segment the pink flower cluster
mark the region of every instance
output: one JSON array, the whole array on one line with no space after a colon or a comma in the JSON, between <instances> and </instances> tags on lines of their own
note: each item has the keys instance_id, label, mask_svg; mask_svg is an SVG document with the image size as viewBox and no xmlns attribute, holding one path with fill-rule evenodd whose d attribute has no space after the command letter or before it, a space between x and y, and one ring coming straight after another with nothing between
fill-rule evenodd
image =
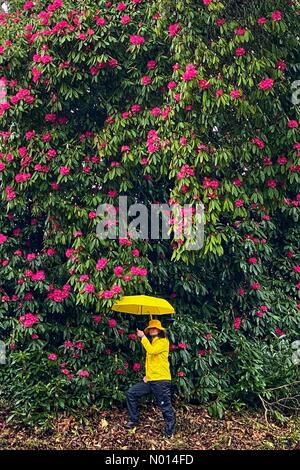
<instances>
[{"instance_id":1,"label":"pink flower cluster","mask_svg":"<svg viewBox=\"0 0 300 470\"><path fill-rule=\"evenodd\" d=\"M141 371L142 367L140 363L134 363L132 368L133 370L133 371L137 372Z\"/></svg>"},{"instance_id":2,"label":"pink flower cluster","mask_svg":"<svg viewBox=\"0 0 300 470\"><path fill-rule=\"evenodd\" d=\"M11 103L15 105L16 104L20 102L18 101L24 100L26 103L31 104L34 102L34 97L31 95L30 90L26 89L20 89L16 94L11 97Z\"/></svg>"},{"instance_id":3,"label":"pink flower cluster","mask_svg":"<svg viewBox=\"0 0 300 470\"><path fill-rule=\"evenodd\" d=\"M160 142L159 137L157 131L152 129L152 130L149 131L147 135L147 150L149 154L153 154L154 153L158 150L160 146Z\"/></svg>"},{"instance_id":4,"label":"pink flower cluster","mask_svg":"<svg viewBox=\"0 0 300 470\"><path fill-rule=\"evenodd\" d=\"M99 271L103 270L106 266L108 262L109 261L105 258L102 258L98 259L98 260L96 264L96 269Z\"/></svg>"},{"instance_id":5,"label":"pink flower cluster","mask_svg":"<svg viewBox=\"0 0 300 470\"><path fill-rule=\"evenodd\" d=\"M40 270L36 272L34 272L30 270L26 270L24 274L26 278L27 277L30 278L33 282L37 282L45 280L46 276L45 277L45 272L42 270Z\"/></svg>"},{"instance_id":6,"label":"pink flower cluster","mask_svg":"<svg viewBox=\"0 0 300 470\"><path fill-rule=\"evenodd\" d=\"M132 266L130 270L131 274L138 276L144 277L147 276L147 268L144 268Z\"/></svg>"},{"instance_id":7,"label":"pink flower cluster","mask_svg":"<svg viewBox=\"0 0 300 470\"><path fill-rule=\"evenodd\" d=\"M47 8L47 11L50 12L55 12L55 11L63 6L63 0L54 0L54 2L50 3Z\"/></svg>"},{"instance_id":8,"label":"pink flower cluster","mask_svg":"<svg viewBox=\"0 0 300 470\"><path fill-rule=\"evenodd\" d=\"M168 28L169 34L171 38L175 37L179 32L181 29L181 27L179 23L173 23L175 24L170 24Z\"/></svg>"},{"instance_id":9,"label":"pink flower cluster","mask_svg":"<svg viewBox=\"0 0 300 470\"><path fill-rule=\"evenodd\" d=\"M77 375L80 377L84 378L88 378L90 375L89 371L85 370L79 370L81 371L77 372Z\"/></svg>"},{"instance_id":10,"label":"pink flower cluster","mask_svg":"<svg viewBox=\"0 0 300 470\"><path fill-rule=\"evenodd\" d=\"M203 182L202 184L204 189L210 188L216 190L214 189L218 189L219 185L219 182L216 180L211 179L208 177L204 177Z\"/></svg>"},{"instance_id":11,"label":"pink flower cluster","mask_svg":"<svg viewBox=\"0 0 300 470\"><path fill-rule=\"evenodd\" d=\"M34 54L33 59L34 62L39 63L46 64L52 62L53 59L52 56L45 54L46 55Z\"/></svg>"},{"instance_id":12,"label":"pink flower cluster","mask_svg":"<svg viewBox=\"0 0 300 470\"><path fill-rule=\"evenodd\" d=\"M30 179L32 175L29 173L19 173L15 176L15 180L17 183L21 183L25 182Z\"/></svg>"},{"instance_id":13,"label":"pink flower cluster","mask_svg":"<svg viewBox=\"0 0 300 470\"><path fill-rule=\"evenodd\" d=\"M5 235L1 233L0 234L0 245L5 243L7 241L8 237Z\"/></svg>"},{"instance_id":14,"label":"pink flower cluster","mask_svg":"<svg viewBox=\"0 0 300 470\"><path fill-rule=\"evenodd\" d=\"M191 176L195 176L195 172L193 168L191 168L188 164L184 164L181 168L179 172L177 173L176 178L179 180L183 179L183 178Z\"/></svg>"},{"instance_id":15,"label":"pink flower cluster","mask_svg":"<svg viewBox=\"0 0 300 470\"><path fill-rule=\"evenodd\" d=\"M260 149L264 149L265 148L265 144L260 138L256 137L251 139L251 142L255 145Z\"/></svg>"},{"instance_id":16,"label":"pink flower cluster","mask_svg":"<svg viewBox=\"0 0 300 470\"><path fill-rule=\"evenodd\" d=\"M110 289L112 290L106 290L104 291L100 294L100 298L107 299L114 297L116 295L120 294L122 290L121 286L120 286L116 284Z\"/></svg>"},{"instance_id":17,"label":"pink flower cluster","mask_svg":"<svg viewBox=\"0 0 300 470\"><path fill-rule=\"evenodd\" d=\"M19 318L19 322L25 327L27 328L31 328L32 326L40 321L38 316L32 313L26 313L26 314L22 316Z\"/></svg>"},{"instance_id":18,"label":"pink flower cluster","mask_svg":"<svg viewBox=\"0 0 300 470\"><path fill-rule=\"evenodd\" d=\"M141 45L145 43L145 41L144 37L137 35L131 35L130 38L130 43L133 45Z\"/></svg>"},{"instance_id":19,"label":"pink flower cluster","mask_svg":"<svg viewBox=\"0 0 300 470\"><path fill-rule=\"evenodd\" d=\"M185 81L189 81L193 79L197 76L198 72L194 65L191 63L186 66L186 69L182 76L182 79Z\"/></svg>"},{"instance_id":20,"label":"pink flower cluster","mask_svg":"<svg viewBox=\"0 0 300 470\"><path fill-rule=\"evenodd\" d=\"M259 88L262 90L266 90L272 88L274 83L274 80L270 78L267 78L263 80L259 83Z\"/></svg>"},{"instance_id":21,"label":"pink flower cluster","mask_svg":"<svg viewBox=\"0 0 300 470\"><path fill-rule=\"evenodd\" d=\"M48 359L52 361L56 361L57 359L57 355L55 353L51 353L48 355Z\"/></svg>"},{"instance_id":22,"label":"pink flower cluster","mask_svg":"<svg viewBox=\"0 0 300 470\"><path fill-rule=\"evenodd\" d=\"M53 285L49 285L49 292L47 297L48 299L58 303L60 303L62 302L70 296L70 294L71 286L67 284L65 285L64 285L62 289L54 288L54 286Z\"/></svg>"},{"instance_id":23,"label":"pink flower cluster","mask_svg":"<svg viewBox=\"0 0 300 470\"><path fill-rule=\"evenodd\" d=\"M16 194L14 190L11 186L7 186L5 189L6 196L6 200L9 201L10 201L16 198Z\"/></svg>"}]
</instances>

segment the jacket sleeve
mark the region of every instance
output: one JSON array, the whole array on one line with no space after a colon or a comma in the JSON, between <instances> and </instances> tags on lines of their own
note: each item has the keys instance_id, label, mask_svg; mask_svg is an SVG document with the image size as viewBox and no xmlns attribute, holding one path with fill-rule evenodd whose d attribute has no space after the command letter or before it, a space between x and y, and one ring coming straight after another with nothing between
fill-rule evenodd
<instances>
[{"instance_id":1,"label":"jacket sleeve","mask_svg":"<svg viewBox=\"0 0 300 470\"><path fill-rule=\"evenodd\" d=\"M152 355L158 354L165 351L168 352L169 350L169 341L166 339L161 339L157 341L156 341L154 345L152 345L146 336L144 336L141 341L142 344L148 354L154 354Z\"/></svg>"}]
</instances>

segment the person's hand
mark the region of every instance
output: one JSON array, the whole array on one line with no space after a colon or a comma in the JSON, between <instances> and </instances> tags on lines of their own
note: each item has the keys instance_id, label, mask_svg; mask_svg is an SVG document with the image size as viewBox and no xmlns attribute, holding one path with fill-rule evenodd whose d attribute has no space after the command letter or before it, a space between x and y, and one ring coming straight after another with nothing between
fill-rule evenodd
<instances>
[{"instance_id":1,"label":"person's hand","mask_svg":"<svg viewBox=\"0 0 300 470\"><path fill-rule=\"evenodd\" d=\"M143 380L146 384L147 383L147 379L145 375L143 378Z\"/></svg>"},{"instance_id":2,"label":"person's hand","mask_svg":"<svg viewBox=\"0 0 300 470\"><path fill-rule=\"evenodd\" d=\"M138 329L135 331L137 331L137 335L139 338L143 338L145 335L143 331Z\"/></svg>"}]
</instances>

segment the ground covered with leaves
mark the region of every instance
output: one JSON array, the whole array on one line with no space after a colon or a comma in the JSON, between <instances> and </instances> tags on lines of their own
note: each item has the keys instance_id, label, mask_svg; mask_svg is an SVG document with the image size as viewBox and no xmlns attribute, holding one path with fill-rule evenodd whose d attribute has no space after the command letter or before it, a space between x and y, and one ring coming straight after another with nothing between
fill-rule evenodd
<instances>
[{"instance_id":1,"label":"ground covered with leaves","mask_svg":"<svg viewBox=\"0 0 300 470\"><path fill-rule=\"evenodd\" d=\"M66 449L115 450L187 450L231 449L242 450L275 450L282 449L287 450L300 448L300 416L295 416L287 418L282 418L280 422L265 418L264 413L251 411L231 412L225 413L224 419L215 419L210 417L204 407L181 405L176 407L177 421L177 433L172 439L162 439L163 423L159 410L149 404L143 406L141 412L141 425L133 430L128 430L123 427L126 420L126 410L117 408L107 411L99 411L91 410L89 414L61 415L53 420L51 425L46 429L39 427L30 428L6 422L7 412L2 410L0 417L0 450L62 450Z\"/></svg>"}]
</instances>

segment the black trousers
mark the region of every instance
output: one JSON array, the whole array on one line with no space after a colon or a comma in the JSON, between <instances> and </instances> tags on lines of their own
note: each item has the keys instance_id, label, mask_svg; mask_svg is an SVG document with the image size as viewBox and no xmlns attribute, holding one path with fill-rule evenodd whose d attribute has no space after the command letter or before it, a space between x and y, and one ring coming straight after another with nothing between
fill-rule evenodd
<instances>
[{"instance_id":1,"label":"black trousers","mask_svg":"<svg viewBox=\"0 0 300 470\"><path fill-rule=\"evenodd\" d=\"M139 398L146 394L153 393L156 399L157 403L161 410L165 421L165 431L168 433L173 433L175 428L175 415L172 407L171 398L171 380L156 380L158 381L141 382L133 386L127 391L126 396L127 407L130 421L137 423L139 419L139 413L138 406Z\"/></svg>"}]
</instances>

